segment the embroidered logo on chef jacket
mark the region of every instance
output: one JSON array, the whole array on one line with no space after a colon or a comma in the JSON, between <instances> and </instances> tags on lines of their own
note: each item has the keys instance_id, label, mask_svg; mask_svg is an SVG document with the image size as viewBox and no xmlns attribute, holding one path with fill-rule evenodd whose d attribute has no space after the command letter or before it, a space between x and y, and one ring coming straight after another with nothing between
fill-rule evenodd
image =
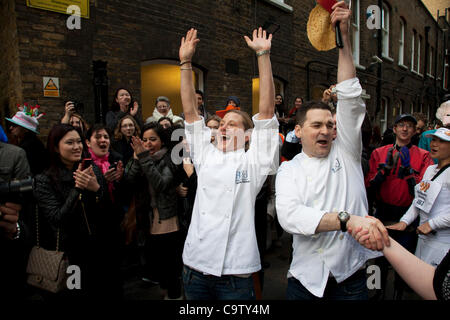
<instances>
[{"instance_id":1,"label":"embroidered logo on chef jacket","mask_svg":"<svg viewBox=\"0 0 450 320\"><path fill-rule=\"evenodd\" d=\"M333 166L331 170L332 170L333 173L335 173L341 169L342 168L340 163L338 159L336 158Z\"/></svg>"},{"instance_id":2,"label":"embroidered logo on chef jacket","mask_svg":"<svg viewBox=\"0 0 450 320\"><path fill-rule=\"evenodd\" d=\"M235 183L237 184L244 183L249 183L250 181L247 170L238 171L240 170L236 171Z\"/></svg>"}]
</instances>

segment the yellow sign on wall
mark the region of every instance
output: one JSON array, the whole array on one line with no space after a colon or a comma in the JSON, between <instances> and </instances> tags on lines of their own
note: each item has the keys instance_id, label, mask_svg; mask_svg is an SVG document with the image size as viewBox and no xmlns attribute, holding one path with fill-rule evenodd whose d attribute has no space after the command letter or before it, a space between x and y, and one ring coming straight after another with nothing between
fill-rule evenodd
<instances>
[{"instance_id":1,"label":"yellow sign on wall","mask_svg":"<svg viewBox=\"0 0 450 320\"><path fill-rule=\"evenodd\" d=\"M81 17L89 19L89 0L27 0L27 6L35 8L67 14L72 15L72 10L68 14L67 10L69 7L74 5L79 7L81 11Z\"/></svg>"}]
</instances>

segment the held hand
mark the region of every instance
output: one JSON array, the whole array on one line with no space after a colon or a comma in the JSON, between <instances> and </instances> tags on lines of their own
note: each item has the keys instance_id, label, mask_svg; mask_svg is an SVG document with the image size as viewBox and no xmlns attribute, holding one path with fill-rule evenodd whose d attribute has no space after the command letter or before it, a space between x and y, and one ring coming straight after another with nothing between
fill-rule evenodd
<instances>
[{"instance_id":1,"label":"held hand","mask_svg":"<svg viewBox=\"0 0 450 320\"><path fill-rule=\"evenodd\" d=\"M433 230L427 221L418 227L417 228L416 232L419 234L427 235L428 234L433 231Z\"/></svg>"},{"instance_id":2,"label":"held hand","mask_svg":"<svg viewBox=\"0 0 450 320\"><path fill-rule=\"evenodd\" d=\"M410 166L410 154L409 149L407 146L403 146L400 151L399 155L401 160L401 165L405 168L409 168Z\"/></svg>"},{"instance_id":3,"label":"held hand","mask_svg":"<svg viewBox=\"0 0 450 320\"><path fill-rule=\"evenodd\" d=\"M375 218L370 216L366 216L365 218L353 215L352 214L350 219L347 223L348 229L353 230L352 236L355 237L357 232L358 228L362 228L361 230L368 231L368 238L365 242L364 246L369 249L374 250L382 250L386 244L386 246L390 246L389 236L387 231L384 225L379 220Z\"/></svg>"},{"instance_id":4,"label":"held hand","mask_svg":"<svg viewBox=\"0 0 450 320\"><path fill-rule=\"evenodd\" d=\"M186 33L186 37L181 38L181 44L179 50L179 57L181 62L186 61L191 61L193 56L194 55L197 44L200 40L197 37L197 30L193 28L192 28Z\"/></svg>"},{"instance_id":5,"label":"held hand","mask_svg":"<svg viewBox=\"0 0 450 320\"><path fill-rule=\"evenodd\" d=\"M256 52L267 50L270 50L271 46L272 34L270 34L267 38L267 34L265 30L264 30L260 27L259 29L255 29L253 32L252 40L251 41L249 37L245 36L244 37L244 38L248 46L249 47Z\"/></svg>"},{"instance_id":6,"label":"held hand","mask_svg":"<svg viewBox=\"0 0 450 320\"><path fill-rule=\"evenodd\" d=\"M138 137L132 136L131 147L132 145L133 150L134 150L136 155L138 155L141 153L146 151L146 150L141 139Z\"/></svg>"},{"instance_id":7,"label":"held hand","mask_svg":"<svg viewBox=\"0 0 450 320\"><path fill-rule=\"evenodd\" d=\"M399 222L389 226L386 226L387 229L403 231L406 229L407 225L405 222L401 221L402 222Z\"/></svg>"},{"instance_id":8,"label":"held hand","mask_svg":"<svg viewBox=\"0 0 450 320\"><path fill-rule=\"evenodd\" d=\"M134 117L137 113L139 108L138 102L137 104L136 100L130 110L130 115Z\"/></svg>"},{"instance_id":9,"label":"held hand","mask_svg":"<svg viewBox=\"0 0 450 320\"><path fill-rule=\"evenodd\" d=\"M183 184L180 184L177 188L176 186L176 191L179 196L184 198L185 197L187 196L188 192L188 188L183 186Z\"/></svg>"},{"instance_id":10,"label":"held hand","mask_svg":"<svg viewBox=\"0 0 450 320\"><path fill-rule=\"evenodd\" d=\"M15 234L17 231L17 224L19 216L19 212L21 209L21 205L14 203L8 202L0 206L0 234L4 234L8 239L13 239Z\"/></svg>"},{"instance_id":11,"label":"held hand","mask_svg":"<svg viewBox=\"0 0 450 320\"><path fill-rule=\"evenodd\" d=\"M331 21L333 29L334 29L337 22L340 21L340 26L342 35L348 35L349 27L350 26L351 10L349 10L348 5L343 1L339 1L332 7L333 11L331 14Z\"/></svg>"}]
</instances>

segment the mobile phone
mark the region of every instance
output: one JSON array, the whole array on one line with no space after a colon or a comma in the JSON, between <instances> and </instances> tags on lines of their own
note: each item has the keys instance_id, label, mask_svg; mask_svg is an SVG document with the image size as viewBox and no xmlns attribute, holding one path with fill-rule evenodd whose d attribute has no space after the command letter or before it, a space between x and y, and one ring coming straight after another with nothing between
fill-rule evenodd
<instances>
[{"instance_id":1,"label":"mobile phone","mask_svg":"<svg viewBox=\"0 0 450 320\"><path fill-rule=\"evenodd\" d=\"M90 158L84 158L82 161L82 169L84 170L88 168L92 163L92 159Z\"/></svg>"},{"instance_id":2,"label":"mobile phone","mask_svg":"<svg viewBox=\"0 0 450 320\"><path fill-rule=\"evenodd\" d=\"M116 161L117 162L112 162L114 163L110 164L109 169L113 169L116 170L117 168L118 162Z\"/></svg>"}]
</instances>

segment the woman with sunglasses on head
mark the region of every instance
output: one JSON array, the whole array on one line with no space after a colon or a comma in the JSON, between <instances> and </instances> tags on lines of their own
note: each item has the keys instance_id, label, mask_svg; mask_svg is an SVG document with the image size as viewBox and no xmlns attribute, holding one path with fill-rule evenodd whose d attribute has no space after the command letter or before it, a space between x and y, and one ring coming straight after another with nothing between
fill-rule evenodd
<instances>
[{"instance_id":1,"label":"woman with sunglasses on head","mask_svg":"<svg viewBox=\"0 0 450 320\"><path fill-rule=\"evenodd\" d=\"M65 252L71 265L79 266L81 273L81 289L64 291L63 295L100 299L121 297L121 288L117 281L118 276L112 272L113 260L110 255L110 243L103 238L105 225L109 225L110 215L110 203L107 184L100 169L93 163L83 159L86 154L87 149L77 128L66 124L57 124L51 130L48 137L47 148L50 155L50 167L42 173L36 176L34 194L39 210L39 230L40 244L43 248L54 250L58 239L59 250Z\"/></svg>"}]
</instances>

